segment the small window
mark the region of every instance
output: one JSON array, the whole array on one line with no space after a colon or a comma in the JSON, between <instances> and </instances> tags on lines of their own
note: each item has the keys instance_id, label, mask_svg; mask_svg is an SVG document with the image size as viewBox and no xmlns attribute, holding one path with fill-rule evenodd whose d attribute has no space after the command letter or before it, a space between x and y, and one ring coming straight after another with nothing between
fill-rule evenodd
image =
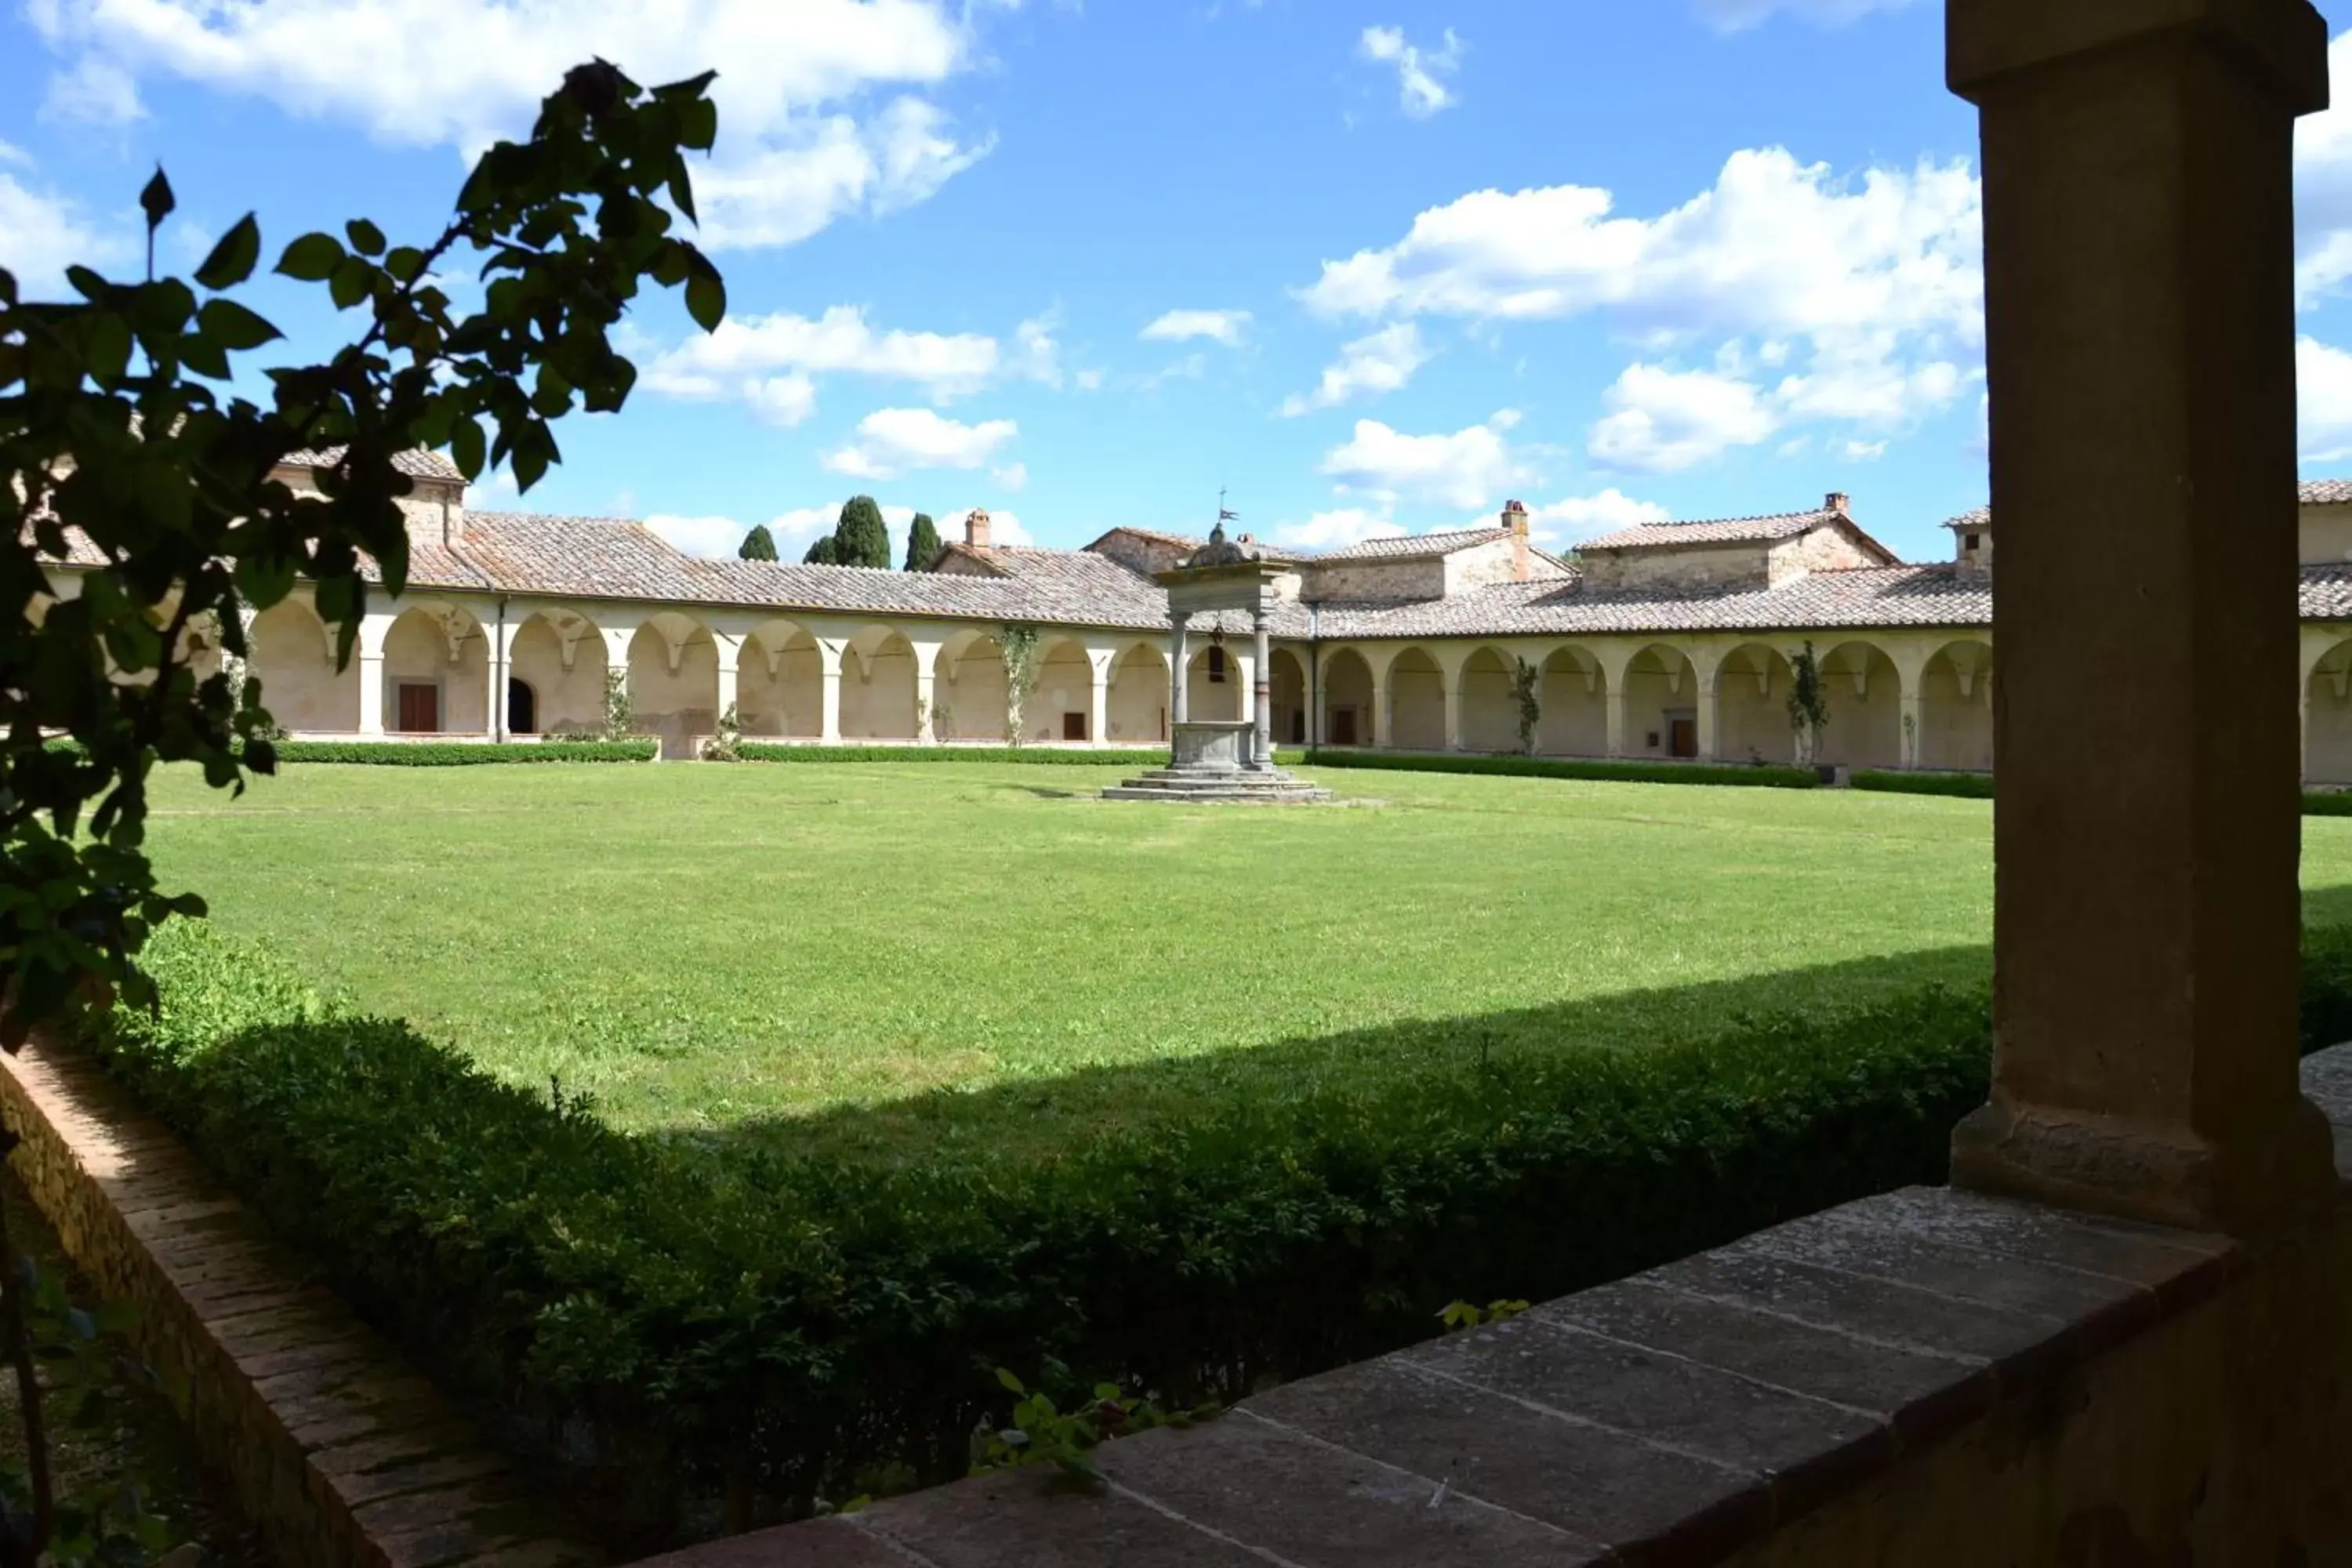
<instances>
[{"instance_id":1,"label":"small window","mask_svg":"<svg viewBox=\"0 0 2352 1568\"><path fill-rule=\"evenodd\" d=\"M1207 663L1208 679L1213 683L1224 683L1227 679L1227 660L1225 651L1221 646L1213 645L1208 651Z\"/></svg>"},{"instance_id":2,"label":"small window","mask_svg":"<svg viewBox=\"0 0 2352 1568\"><path fill-rule=\"evenodd\" d=\"M1973 552L1979 548L1980 537L1979 533L1971 531L1964 534L1964 548L1968 551Z\"/></svg>"},{"instance_id":3,"label":"small window","mask_svg":"<svg viewBox=\"0 0 2352 1568\"><path fill-rule=\"evenodd\" d=\"M1661 742L1661 734L1657 731L1648 731L1646 735L1646 747L1651 750L1656 750L1660 748Z\"/></svg>"}]
</instances>

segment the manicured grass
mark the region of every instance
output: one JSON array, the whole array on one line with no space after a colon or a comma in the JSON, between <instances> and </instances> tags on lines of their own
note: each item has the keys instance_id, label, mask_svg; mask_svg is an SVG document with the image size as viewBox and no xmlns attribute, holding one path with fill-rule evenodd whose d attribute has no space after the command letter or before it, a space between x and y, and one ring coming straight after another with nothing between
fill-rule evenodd
<instances>
[{"instance_id":1,"label":"manicured grass","mask_svg":"<svg viewBox=\"0 0 2352 1568\"><path fill-rule=\"evenodd\" d=\"M416 770L301 766L232 802L184 775L162 779L152 840L168 884L205 893L219 924L312 966L327 988L451 1041L511 1083L588 1091L620 1128L772 1133L797 1149L829 1139L887 1154L962 1136L991 1148L1055 1145L1090 1126L1196 1109L1204 1093L1281 1094L1384 1070L1361 1047L1374 1026L1444 1019L1444 1048L1504 1053L1708 1037L1738 1012L1863 1003L1929 979L1982 980L1990 925L1990 811L1985 802L1892 795L1335 771L1328 782L1377 805L1284 810L1104 804L1088 796L1129 768L845 764L818 768L691 765ZM2352 822L2306 821L2307 881L2352 885ZM923 1096L925 1089L1029 1088L1008 1117L1005 1096ZM983 1126L958 1113L982 1100L993 1109Z\"/></svg>"}]
</instances>

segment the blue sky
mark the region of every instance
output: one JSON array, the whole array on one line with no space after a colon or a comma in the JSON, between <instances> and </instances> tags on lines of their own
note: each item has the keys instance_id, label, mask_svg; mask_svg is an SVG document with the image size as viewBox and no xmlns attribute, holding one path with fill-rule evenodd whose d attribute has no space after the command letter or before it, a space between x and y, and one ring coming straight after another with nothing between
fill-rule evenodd
<instances>
[{"instance_id":1,"label":"blue sky","mask_svg":"<svg viewBox=\"0 0 2352 1568\"><path fill-rule=\"evenodd\" d=\"M1938 521L1985 499L1973 113L1941 87L1941 8L1925 0L27 0L0 21L0 261L45 291L69 258L132 269L138 187L160 157L182 197L163 254L184 268L249 205L273 244L365 214L399 237L431 233L479 146L520 130L564 64L600 51L648 82L718 67L721 142L697 175L709 244L730 280L730 322L704 340L666 298L631 323L644 381L623 415L560 426L567 460L522 502L494 482L476 504L646 518L691 549L726 548L762 521L795 552L853 491L949 521L984 504L1005 533L1074 545L1117 523L1198 532L1224 489L1252 531L1305 544L1463 524L1522 497L1554 544L1629 521L1799 509L1843 489L1864 524L1912 557L1946 554ZM2352 110L2305 122L2298 144L2305 473L2352 469ZM312 291L269 283L252 299L309 351L345 327ZM2352 37L2334 56L2352 97Z\"/></svg>"}]
</instances>

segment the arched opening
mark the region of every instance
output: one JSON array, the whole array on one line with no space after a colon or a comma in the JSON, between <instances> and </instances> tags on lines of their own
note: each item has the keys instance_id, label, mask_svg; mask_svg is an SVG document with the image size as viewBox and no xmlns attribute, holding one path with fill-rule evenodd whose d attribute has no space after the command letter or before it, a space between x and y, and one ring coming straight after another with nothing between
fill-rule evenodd
<instances>
[{"instance_id":1,"label":"arched opening","mask_svg":"<svg viewBox=\"0 0 2352 1568\"><path fill-rule=\"evenodd\" d=\"M1693 759L1698 758L1696 670L1689 658L1673 647L1654 644L1641 649L1628 664L1625 679L1623 753L1629 756Z\"/></svg>"},{"instance_id":2,"label":"arched opening","mask_svg":"<svg viewBox=\"0 0 2352 1568\"><path fill-rule=\"evenodd\" d=\"M744 735L814 740L822 733L822 654L811 634L793 622L776 620L764 622L745 637L737 656L737 706L740 729Z\"/></svg>"},{"instance_id":3,"label":"arched opening","mask_svg":"<svg viewBox=\"0 0 2352 1568\"><path fill-rule=\"evenodd\" d=\"M1440 666L1428 652L1416 647L1401 651L1390 667L1389 689L1391 745L1403 750L1444 751L1445 745L1444 677Z\"/></svg>"},{"instance_id":4,"label":"arched opening","mask_svg":"<svg viewBox=\"0 0 2352 1568\"><path fill-rule=\"evenodd\" d=\"M698 622L677 612L663 611L639 626L629 647L628 683L636 732L659 737L664 757L692 758L701 739L715 733L718 715L718 650L710 633Z\"/></svg>"},{"instance_id":5,"label":"arched opening","mask_svg":"<svg viewBox=\"0 0 2352 1568\"><path fill-rule=\"evenodd\" d=\"M1369 665L1363 656L1352 648L1343 648L1333 653L1325 662L1321 693L1324 709L1323 740L1334 747L1370 746L1375 739L1373 683Z\"/></svg>"},{"instance_id":6,"label":"arched opening","mask_svg":"<svg viewBox=\"0 0 2352 1568\"><path fill-rule=\"evenodd\" d=\"M1902 765L1900 676L1887 655L1871 643L1854 641L1837 645L1820 657L1820 668L1830 715L1815 756L1818 763L1855 768L1891 768Z\"/></svg>"},{"instance_id":7,"label":"arched opening","mask_svg":"<svg viewBox=\"0 0 2352 1568\"><path fill-rule=\"evenodd\" d=\"M1512 688L1516 662L1492 647L1480 647L1465 661L1461 673L1461 743L1465 752L1507 752L1519 751L1517 703Z\"/></svg>"},{"instance_id":8,"label":"arched opening","mask_svg":"<svg viewBox=\"0 0 2352 1568\"><path fill-rule=\"evenodd\" d=\"M1081 742L1095 739L1091 732L1092 669L1085 646L1071 638L1058 637L1042 650L1036 686L1024 715L1026 732L1032 741Z\"/></svg>"},{"instance_id":9,"label":"arched opening","mask_svg":"<svg viewBox=\"0 0 2352 1568\"><path fill-rule=\"evenodd\" d=\"M1169 666L1165 654L1152 644L1138 642L1122 650L1114 663L1107 705L1108 739L1116 742L1167 742L1168 738Z\"/></svg>"},{"instance_id":10,"label":"arched opening","mask_svg":"<svg viewBox=\"0 0 2352 1568\"><path fill-rule=\"evenodd\" d=\"M2332 647L2317 662L2305 686L2304 778L2310 783L2352 784L2352 639Z\"/></svg>"},{"instance_id":11,"label":"arched opening","mask_svg":"<svg viewBox=\"0 0 2352 1568\"><path fill-rule=\"evenodd\" d=\"M538 733L536 693L527 681L510 675L508 679L506 700L506 732L511 735L530 735Z\"/></svg>"},{"instance_id":12,"label":"arched opening","mask_svg":"<svg viewBox=\"0 0 2352 1568\"><path fill-rule=\"evenodd\" d=\"M914 741L919 733L917 662L913 647L902 635L887 627L868 626L853 637L843 654L839 723L839 732L843 739Z\"/></svg>"},{"instance_id":13,"label":"arched opening","mask_svg":"<svg viewBox=\"0 0 2352 1568\"><path fill-rule=\"evenodd\" d=\"M1553 755L1600 757L1607 752L1607 716L1605 679L1598 658L1582 647L1568 647L1553 650L1543 662L1538 689L1540 714L1538 729L1538 751Z\"/></svg>"},{"instance_id":14,"label":"arched opening","mask_svg":"<svg viewBox=\"0 0 2352 1568\"><path fill-rule=\"evenodd\" d=\"M1948 644L1930 659L1922 671L1917 754L1921 768L1948 771L1990 771L1994 765L1991 703L1992 648L1979 641Z\"/></svg>"},{"instance_id":15,"label":"arched opening","mask_svg":"<svg viewBox=\"0 0 2352 1568\"><path fill-rule=\"evenodd\" d=\"M276 724L291 732L352 733L359 728L361 709L360 668L356 656L346 669L335 668L331 634L308 603L291 596L257 616L248 637L248 669L261 682L261 698Z\"/></svg>"},{"instance_id":16,"label":"arched opening","mask_svg":"<svg viewBox=\"0 0 2352 1568\"><path fill-rule=\"evenodd\" d=\"M1192 720L1205 721L1239 721L1247 711L1242 660L1222 642L1204 639L1189 657L1188 714Z\"/></svg>"},{"instance_id":17,"label":"arched opening","mask_svg":"<svg viewBox=\"0 0 2352 1568\"><path fill-rule=\"evenodd\" d=\"M509 647L509 674L531 692L530 724L517 721L510 699L509 730L515 733L581 733L600 731L604 723L607 661L603 634L583 616L564 611L534 612L517 627Z\"/></svg>"},{"instance_id":18,"label":"arched opening","mask_svg":"<svg viewBox=\"0 0 2352 1568\"><path fill-rule=\"evenodd\" d=\"M1001 645L992 637L971 632L949 642L940 653L934 683L934 732L938 739L1001 743L1007 738L1007 685Z\"/></svg>"},{"instance_id":19,"label":"arched opening","mask_svg":"<svg viewBox=\"0 0 2352 1568\"><path fill-rule=\"evenodd\" d=\"M1787 658L1778 650L1763 644L1746 644L1730 651L1718 667L1716 678L1718 732L1717 754L1720 761L1790 764L1795 761L1795 733L1790 721L1787 705L1794 673Z\"/></svg>"},{"instance_id":20,"label":"arched opening","mask_svg":"<svg viewBox=\"0 0 2352 1568\"><path fill-rule=\"evenodd\" d=\"M1275 648L1270 654L1270 735L1276 745L1304 745L1307 741L1307 696L1305 671L1299 658L1287 648Z\"/></svg>"},{"instance_id":21,"label":"arched opening","mask_svg":"<svg viewBox=\"0 0 2352 1568\"><path fill-rule=\"evenodd\" d=\"M383 659L383 720L386 731L397 733L486 733L489 731L488 639L479 623L463 608L431 605L414 607L398 617L387 631Z\"/></svg>"}]
</instances>

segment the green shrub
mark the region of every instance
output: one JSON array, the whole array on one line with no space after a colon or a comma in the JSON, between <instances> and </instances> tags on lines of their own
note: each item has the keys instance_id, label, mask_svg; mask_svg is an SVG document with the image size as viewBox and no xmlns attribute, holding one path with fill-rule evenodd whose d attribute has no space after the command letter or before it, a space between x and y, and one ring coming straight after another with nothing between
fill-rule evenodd
<instances>
[{"instance_id":1,"label":"green shrub","mask_svg":"<svg viewBox=\"0 0 2352 1568\"><path fill-rule=\"evenodd\" d=\"M1485 1055L1473 1020L1419 1069L1280 1100L1239 1097L1196 1122L1119 1127L1050 1160L948 1159L887 1168L779 1153L775 1142L615 1133L578 1100L508 1087L399 1022L356 1016L316 996L289 967L182 921L147 950L164 998L159 1014L122 1013L95 1048L362 1308L475 1395L505 1405L518 1433L560 1434L581 1489L618 1500L647 1550L723 1492L791 1510L877 1489L877 1477L940 1480L963 1472L975 1419L1000 1400L994 1368L1066 1367L1183 1405L1379 1352L1427 1335L1449 1301L1544 1298L1630 1272L1830 1204L1944 1174L1949 1127L1984 1097L1990 1031L1983 994L1930 987L1847 1014L1738 1020L1720 1037L1637 1050ZM2314 938L2304 1008L2307 1047L2352 1034L2352 934Z\"/></svg>"},{"instance_id":2,"label":"green shrub","mask_svg":"<svg viewBox=\"0 0 2352 1568\"><path fill-rule=\"evenodd\" d=\"M472 742L302 741L275 742L277 759L282 763L318 763L406 766L438 766L559 763L616 763L650 762L658 755L658 742L553 741L497 744Z\"/></svg>"},{"instance_id":3,"label":"green shrub","mask_svg":"<svg viewBox=\"0 0 2352 1568\"><path fill-rule=\"evenodd\" d=\"M2305 791L2302 797L2303 816L2352 816L2352 791L2330 792Z\"/></svg>"},{"instance_id":4,"label":"green shrub","mask_svg":"<svg viewBox=\"0 0 2352 1568\"><path fill-rule=\"evenodd\" d=\"M1990 799L1994 795L1994 781L1990 773L1921 772L1889 770L1854 770L1848 780L1852 788L1873 791Z\"/></svg>"},{"instance_id":5,"label":"green shrub","mask_svg":"<svg viewBox=\"0 0 2352 1568\"><path fill-rule=\"evenodd\" d=\"M1789 766L1532 757L1521 755L1399 752L1323 748L1310 752L1303 760L1310 766L1653 783L1811 788L1819 783L1814 771Z\"/></svg>"}]
</instances>

